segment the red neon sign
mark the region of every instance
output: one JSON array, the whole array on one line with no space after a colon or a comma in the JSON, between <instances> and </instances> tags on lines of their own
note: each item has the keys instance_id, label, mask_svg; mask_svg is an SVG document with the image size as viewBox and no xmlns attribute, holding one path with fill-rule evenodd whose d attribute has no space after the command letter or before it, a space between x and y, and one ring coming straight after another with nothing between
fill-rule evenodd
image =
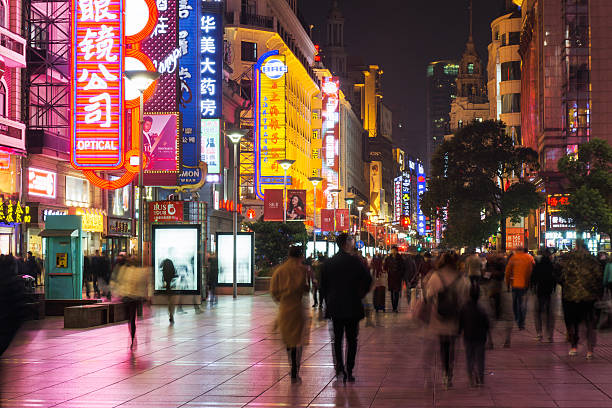
<instances>
[{"instance_id":1,"label":"red neon sign","mask_svg":"<svg viewBox=\"0 0 612 408\"><path fill-rule=\"evenodd\" d=\"M72 18L71 32L73 41L71 60L71 115L71 163L76 169L87 170L102 170L117 169L123 167L125 144L122 133L122 124L124 91L122 77L124 65L124 53L121 45L124 34L123 21L123 2L119 0L71 0Z\"/></svg>"}]
</instances>

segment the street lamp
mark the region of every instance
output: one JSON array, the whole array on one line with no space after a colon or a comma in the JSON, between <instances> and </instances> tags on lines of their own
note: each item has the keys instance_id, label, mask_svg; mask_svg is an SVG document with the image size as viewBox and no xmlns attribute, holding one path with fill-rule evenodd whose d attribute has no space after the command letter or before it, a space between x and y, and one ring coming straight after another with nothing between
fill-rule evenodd
<instances>
[{"instance_id":1,"label":"street lamp","mask_svg":"<svg viewBox=\"0 0 612 408\"><path fill-rule=\"evenodd\" d=\"M362 202L359 202L356 207L358 211L359 215L358 222L358 228L357 228L359 236L359 240L361 240L361 234L362 230L361 223L361 216L364 206Z\"/></svg>"},{"instance_id":2,"label":"street lamp","mask_svg":"<svg viewBox=\"0 0 612 408\"><path fill-rule=\"evenodd\" d=\"M320 177L310 177L309 180L313 185L313 241L313 252L315 259L317 254L316 247L316 202L317 186L323 179Z\"/></svg>"},{"instance_id":3,"label":"street lamp","mask_svg":"<svg viewBox=\"0 0 612 408\"><path fill-rule=\"evenodd\" d=\"M287 172L288 170L295 161L296 160L288 159L283 159L281 160L277 160L277 163L283 168L284 172L284 177L283 200L283 210L284 208L283 217L283 222L286 223L286 212L287 208L286 207L287 199L286 194L287 196Z\"/></svg>"},{"instance_id":4,"label":"street lamp","mask_svg":"<svg viewBox=\"0 0 612 408\"><path fill-rule=\"evenodd\" d=\"M334 232L336 232L336 227L337 229L336 222L336 211L338 207L338 197L339 193L343 190L339 189L333 189L329 190L329 192L334 195L335 200L334 203L334 210L333 214L334 222Z\"/></svg>"},{"instance_id":5,"label":"street lamp","mask_svg":"<svg viewBox=\"0 0 612 408\"><path fill-rule=\"evenodd\" d=\"M234 147L234 155L233 172L234 178L233 199L234 203L233 220L233 298L237 298L237 241L238 219L237 208L238 210L238 147L247 130L243 129L233 129L226 132L227 137L229 138Z\"/></svg>"},{"instance_id":6,"label":"street lamp","mask_svg":"<svg viewBox=\"0 0 612 408\"><path fill-rule=\"evenodd\" d=\"M348 207L349 213L349 232L350 232L352 227L351 224L351 206L354 202L354 198L352 197L345 197L345 201Z\"/></svg>"},{"instance_id":7,"label":"street lamp","mask_svg":"<svg viewBox=\"0 0 612 408\"><path fill-rule=\"evenodd\" d=\"M144 173L144 93L147 88L159 78L161 74L157 71L139 70L128 70L123 73L124 77L132 83L140 94L139 99L140 103L139 108L139 154L138 158L139 172L138 182L139 192L139 215L138 252L141 259L141 266L145 267L145 260L143 247L144 229L144 187L143 183Z\"/></svg>"},{"instance_id":8,"label":"street lamp","mask_svg":"<svg viewBox=\"0 0 612 408\"><path fill-rule=\"evenodd\" d=\"M370 252L371 254L370 247L370 235L369 231L365 231L367 232L368 240L368 252ZM371 222L370 217L372 216L372 212L371 211L367 211L365 214L369 221Z\"/></svg>"}]
</instances>

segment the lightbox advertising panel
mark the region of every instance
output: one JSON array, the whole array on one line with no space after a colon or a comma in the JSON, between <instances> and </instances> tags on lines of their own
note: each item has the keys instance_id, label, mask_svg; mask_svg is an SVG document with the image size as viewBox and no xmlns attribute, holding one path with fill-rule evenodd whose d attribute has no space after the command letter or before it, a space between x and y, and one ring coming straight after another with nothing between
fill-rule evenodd
<instances>
[{"instance_id":1,"label":"lightbox advertising panel","mask_svg":"<svg viewBox=\"0 0 612 408\"><path fill-rule=\"evenodd\" d=\"M257 197L263 200L266 186L273 185L283 185L285 181L283 169L278 165L277 160L285 158L286 140L286 74L288 69L285 63L285 56L279 54L278 49L263 54L255 65L254 70L256 99L254 108L255 126L255 189ZM286 184L291 185L291 180L288 176Z\"/></svg>"},{"instance_id":2,"label":"lightbox advertising panel","mask_svg":"<svg viewBox=\"0 0 612 408\"><path fill-rule=\"evenodd\" d=\"M422 164L418 164L417 179L417 230L420 236L424 236L426 233L426 218L421 209L421 196L425 193L426 189L426 176Z\"/></svg>"},{"instance_id":3,"label":"lightbox advertising panel","mask_svg":"<svg viewBox=\"0 0 612 408\"><path fill-rule=\"evenodd\" d=\"M253 239L254 237L252 233L239 233L237 236L237 265L237 284L241 286L249 286L253 284ZM231 233L217 233L218 271L218 284L228 286L233 284L233 237Z\"/></svg>"},{"instance_id":4,"label":"lightbox advertising panel","mask_svg":"<svg viewBox=\"0 0 612 408\"><path fill-rule=\"evenodd\" d=\"M199 260L198 251L200 239L200 227L197 225L153 225L153 248L155 291L165 291L165 285L163 277L163 265L171 261L176 271L176 275L172 282L172 289L184 293L198 293L200 289L201 275L199 264Z\"/></svg>"}]
</instances>

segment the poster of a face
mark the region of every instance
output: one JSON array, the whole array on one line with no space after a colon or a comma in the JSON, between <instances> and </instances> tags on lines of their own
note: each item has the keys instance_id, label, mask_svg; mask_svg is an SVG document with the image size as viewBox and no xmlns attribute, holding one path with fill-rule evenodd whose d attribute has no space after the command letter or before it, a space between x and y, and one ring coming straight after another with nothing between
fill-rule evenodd
<instances>
[{"instance_id":1,"label":"poster of a face","mask_svg":"<svg viewBox=\"0 0 612 408\"><path fill-rule=\"evenodd\" d=\"M251 285L253 273L252 258L253 255L252 250L253 234L238 234L236 246L237 250L237 284L246 285ZM218 259L218 283L221 285L231 285L233 282L233 237L231 233L225 234L218 233L217 237Z\"/></svg>"},{"instance_id":2,"label":"poster of a face","mask_svg":"<svg viewBox=\"0 0 612 408\"><path fill-rule=\"evenodd\" d=\"M144 151L149 161L146 170L151 171L177 171L177 148L178 126L178 116L176 113L162 114L149 114L145 113L143 127Z\"/></svg>"},{"instance_id":3,"label":"poster of a face","mask_svg":"<svg viewBox=\"0 0 612 408\"><path fill-rule=\"evenodd\" d=\"M165 291L164 274L170 275L173 267L175 272L174 276L170 276L172 289L179 291L198 291L198 227L194 226L187 228L157 228L153 225L154 243L155 291Z\"/></svg>"},{"instance_id":4,"label":"poster of a face","mask_svg":"<svg viewBox=\"0 0 612 408\"><path fill-rule=\"evenodd\" d=\"M306 190L287 190L287 203L286 207L287 211L287 221L302 221L306 219Z\"/></svg>"}]
</instances>

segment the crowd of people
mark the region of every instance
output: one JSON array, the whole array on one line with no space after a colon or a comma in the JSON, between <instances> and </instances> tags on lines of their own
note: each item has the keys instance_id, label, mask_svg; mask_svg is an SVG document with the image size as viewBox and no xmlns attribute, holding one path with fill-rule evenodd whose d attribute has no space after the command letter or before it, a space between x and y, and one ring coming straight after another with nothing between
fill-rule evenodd
<instances>
[{"instance_id":1,"label":"crowd of people","mask_svg":"<svg viewBox=\"0 0 612 408\"><path fill-rule=\"evenodd\" d=\"M463 337L468 378L472 386L481 386L485 381L485 349L495 347L491 328L498 327L503 347L509 349L513 330L525 330L529 296L533 298L535 341L555 342L556 299L560 298L570 356L578 355L580 325L586 326L585 357L592 360L596 339L596 329L612 316L612 264L606 254L592 255L580 240L574 249L564 253L554 253L547 249L531 255L526 249L515 250L508 254L500 252L480 253L472 250L460 255L454 251L441 251L434 256L430 253L399 253L397 247L392 247L389 255L364 256L356 250L354 238L346 234L340 234L337 239L339 252L330 258L321 255L305 259L301 247L291 247L288 260L274 271L271 283L271 295L281 304L277 322L286 345L292 367L291 374L293 382L299 382L300 349L308 339L308 316L304 304L311 290L313 298L312 308L321 308L325 317L331 320L334 362L337 376L344 381L355 381L354 372L360 319L366 319L366 326L372 325L371 314L386 312L388 291L392 313L398 313L402 307L400 299L403 292L410 315L423 329L424 359L432 361L434 351L440 355L443 383L446 388L453 387L456 342ZM431 375L426 375L426 381L430 382ZM347 344L343 353L344 337Z\"/></svg>"}]
</instances>

